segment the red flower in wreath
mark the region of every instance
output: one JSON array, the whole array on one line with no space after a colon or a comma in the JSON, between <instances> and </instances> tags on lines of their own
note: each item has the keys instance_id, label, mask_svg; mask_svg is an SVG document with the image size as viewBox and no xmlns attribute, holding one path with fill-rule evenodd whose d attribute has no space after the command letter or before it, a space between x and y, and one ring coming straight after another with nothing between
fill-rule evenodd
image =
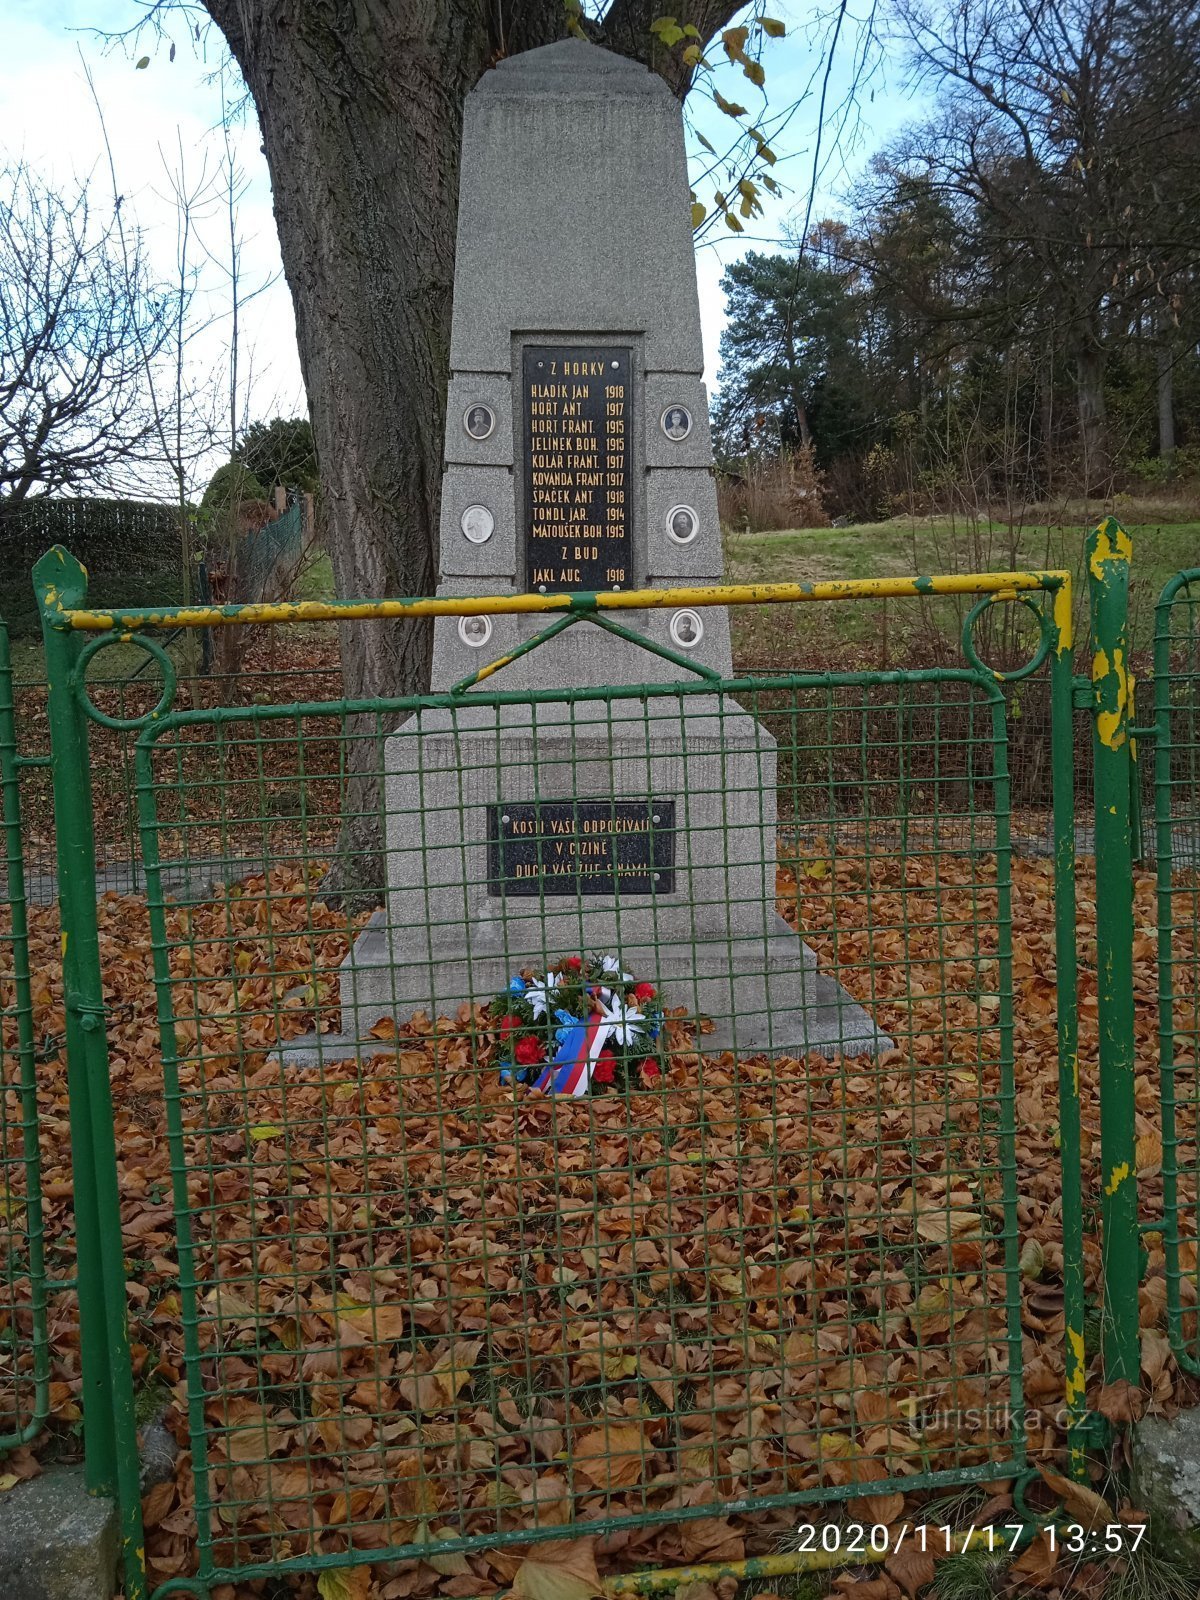
<instances>
[{"instance_id":1,"label":"red flower in wreath","mask_svg":"<svg viewBox=\"0 0 1200 1600\"><path fill-rule=\"evenodd\" d=\"M634 992L634 998L640 1002L644 1002L655 998L657 992L654 985L648 982L642 982L635 987Z\"/></svg>"},{"instance_id":2,"label":"red flower in wreath","mask_svg":"<svg viewBox=\"0 0 1200 1600\"><path fill-rule=\"evenodd\" d=\"M610 1084L614 1081L615 1061L610 1055L602 1054L593 1069L591 1082L603 1085Z\"/></svg>"},{"instance_id":3,"label":"red flower in wreath","mask_svg":"<svg viewBox=\"0 0 1200 1600\"><path fill-rule=\"evenodd\" d=\"M571 956L566 959L563 966L568 970L574 972L579 972L582 968L582 959L578 956Z\"/></svg>"},{"instance_id":4,"label":"red flower in wreath","mask_svg":"<svg viewBox=\"0 0 1200 1600\"><path fill-rule=\"evenodd\" d=\"M498 1025L501 1040L507 1040L510 1035L520 1029L522 1025L521 1019L510 1014L501 1018Z\"/></svg>"},{"instance_id":5,"label":"red flower in wreath","mask_svg":"<svg viewBox=\"0 0 1200 1600\"><path fill-rule=\"evenodd\" d=\"M659 1067L653 1061L646 1061L642 1066L642 1075L644 1080L650 1082L659 1079L661 1075Z\"/></svg>"},{"instance_id":6,"label":"red flower in wreath","mask_svg":"<svg viewBox=\"0 0 1200 1600\"><path fill-rule=\"evenodd\" d=\"M531 1065L545 1060L543 1047L538 1039L531 1037L526 1037L517 1041L514 1051L514 1058L517 1063L523 1065Z\"/></svg>"}]
</instances>

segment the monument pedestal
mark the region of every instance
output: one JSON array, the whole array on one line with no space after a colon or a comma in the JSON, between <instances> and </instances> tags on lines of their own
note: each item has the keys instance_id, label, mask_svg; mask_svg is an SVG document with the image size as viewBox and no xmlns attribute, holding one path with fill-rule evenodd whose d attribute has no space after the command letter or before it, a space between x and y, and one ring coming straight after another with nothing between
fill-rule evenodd
<instances>
[{"instance_id":1,"label":"monument pedestal","mask_svg":"<svg viewBox=\"0 0 1200 1600\"><path fill-rule=\"evenodd\" d=\"M453 1018L461 1004L486 1005L522 968L545 971L570 954L618 953L626 970L659 986L666 1005L686 1008L702 1050L874 1053L887 1044L864 1011L826 974L775 909L775 740L733 700L701 694L643 699L560 701L429 711L411 719L387 741L387 902L359 938L341 973L343 1028L362 1036L381 1015L405 1022L416 1013Z\"/></svg>"},{"instance_id":2,"label":"monument pedestal","mask_svg":"<svg viewBox=\"0 0 1200 1600\"><path fill-rule=\"evenodd\" d=\"M818 969L816 958L777 912L764 919L763 937L692 942L690 931L681 929L675 944L620 945L624 969L657 982L667 1007L687 1006L698 1052L802 1057L811 1051L826 1056L876 1054L893 1045L838 982ZM513 973L523 965L545 970L547 962L536 950L514 960L510 944L493 924L462 940L459 950L431 949L417 936L390 927L383 911L375 914L342 967L341 986L344 1029L361 1019L358 1038L381 1016L407 1022L418 1012L453 1017L459 1005L504 992ZM711 1031L701 1031L699 1018L711 1020ZM301 1042L307 1054L312 1054L312 1038Z\"/></svg>"}]
</instances>

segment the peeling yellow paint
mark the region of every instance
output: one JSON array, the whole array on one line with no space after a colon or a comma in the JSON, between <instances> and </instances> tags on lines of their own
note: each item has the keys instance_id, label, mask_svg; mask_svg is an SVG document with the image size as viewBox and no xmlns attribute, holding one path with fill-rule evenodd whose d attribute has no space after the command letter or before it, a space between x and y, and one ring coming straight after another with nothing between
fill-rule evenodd
<instances>
[{"instance_id":1,"label":"peeling yellow paint","mask_svg":"<svg viewBox=\"0 0 1200 1600\"><path fill-rule=\"evenodd\" d=\"M1086 1364L1085 1343L1083 1332L1073 1327L1068 1327L1066 1331L1068 1348L1068 1357L1066 1377L1066 1399L1069 1406L1083 1399L1086 1393Z\"/></svg>"},{"instance_id":2,"label":"peeling yellow paint","mask_svg":"<svg viewBox=\"0 0 1200 1600\"><path fill-rule=\"evenodd\" d=\"M1122 1184L1129 1180L1132 1175L1131 1167L1126 1161L1113 1168L1109 1181L1104 1190L1105 1197L1113 1197Z\"/></svg>"},{"instance_id":3,"label":"peeling yellow paint","mask_svg":"<svg viewBox=\"0 0 1200 1600\"><path fill-rule=\"evenodd\" d=\"M1119 522L1112 518L1108 518L1094 529L1090 541L1089 568L1093 577L1102 581L1105 576L1104 567L1106 562L1115 561L1131 562L1133 557L1132 539Z\"/></svg>"},{"instance_id":4,"label":"peeling yellow paint","mask_svg":"<svg viewBox=\"0 0 1200 1600\"><path fill-rule=\"evenodd\" d=\"M64 929L61 933L60 948L60 957L64 962L66 957L68 944L68 931Z\"/></svg>"},{"instance_id":5,"label":"peeling yellow paint","mask_svg":"<svg viewBox=\"0 0 1200 1600\"><path fill-rule=\"evenodd\" d=\"M1096 718L1097 734L1102 744L1113 750L1120 749L1127 737L1127 722L1131 693L1131 679L1127 668L1125 652L1121 646L1115 646L1111 660L1103 648L1097 650L1093 660L1092 681L1097 690L1110 679L1115 680L1116 702L1112 709L1097 709Z\"/></svg>"},{"instance_id":6,"label":"peeling yellow paint","mask_svg":"<svg viewBox=\"0 0 1200 1600\"><path fill-rule=\"evenodd\" d=\"M844 1548L818 1548L768 1554L727 1561L616 1574L603 1580L603 1590L606 1597L642 1595L682 1588L694 1583L716 1584L723 1579L756 1580L810 1572L822 1572L845 1566L850 1558ZM944 1549L947 1554L995 1549L995 1528L974 1527L963 1532L946 1533ZM862 1565L883 1563L895 1550L888 1543L855 1548L853 1562Z\"/></svg>"},{"instance_id":7,"label":"peeling yellow paint","mask_svg":"<svg viewBox=\"0 0 1200 1600\"><path fill-rule=\"evenodd\" d=\"M111 611L82 608L66 612L72 629L88 632L354 620L394 620L412 617L561 613L593 607L602 611L781 603L937 595L1004 594L1009 598L1021 592L1053 591L1061 648L1064 622L1060 610L1064 593L1069 607L1070 577L1067 572L1031 570L996 574L951 574L928 577L833 580L807 584L788 583L727 585L600 592L589 596L571 595L507 594L461 598L424 598L335 602L309 601L248 604L234 607L203 606L137 611ZM1065 638L1070 638L1068 612Z\"/></svg>"},{"instance_id":8,"label":"peeling yellow paint","mask_svg":"<svg viewBox=\"0 0 1200 1600\"><path fill-rule=\"evenodd\" d=\"M1069 573L1063 582L1053 592L1053 619L1057 634L1057 653L1061 655L1072 647L1073 639L1073 591Z\"/></svg>"},{"instance_id":9,"label":"peeling yellow paint","mask_svg":"<svg viewBox=\"0 0 1200 1600\"><path fill-rule=\"evenodd\" d=\"M497 658L489 664L480 669L476 675L476 682L481 682L490 677L501 670L511 662L513 657L510 653Z\"/></svg>"}]
</instances>

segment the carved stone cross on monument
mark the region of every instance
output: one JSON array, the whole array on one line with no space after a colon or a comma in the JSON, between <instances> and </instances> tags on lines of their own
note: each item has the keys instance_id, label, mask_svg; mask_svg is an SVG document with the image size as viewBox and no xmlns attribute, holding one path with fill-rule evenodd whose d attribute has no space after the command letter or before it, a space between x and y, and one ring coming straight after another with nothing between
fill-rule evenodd
<instances>
[{"instance_id":1,"label":"carved stone cross on monument","mask_svg":"<svg viewBox=\"0 0 1200 1600\"><path fill-rule=\"evenodd\" d=\"M386 741L387 897L342 969L343 1028L362 1036L379 1016L454 1015L461 1002L486 1003L523 965L541 970L569 953L618 952L627 970L660 984L666 1002L713 1021L704 1049L876 1051L884 1042L864 1010L827 974L776 911L776 741L731 697L716 692L640 697L626 686L688 680L680 659L723 677L732 672L728 613L721 606L608 614L669 652L665 657L584 621L520 654L553 617L525 614L437 619L432 688L443 692L500 656L514 658L479 688L513 698L420 712ZM579 40L512 57L487 74L468 99L465 122L440 539L440 596L569 592L712 584L723 579L681 114L665 83L639 65ZM617 695L563 700L545 692L616 686Z\"/></svg>"}]
</instances>

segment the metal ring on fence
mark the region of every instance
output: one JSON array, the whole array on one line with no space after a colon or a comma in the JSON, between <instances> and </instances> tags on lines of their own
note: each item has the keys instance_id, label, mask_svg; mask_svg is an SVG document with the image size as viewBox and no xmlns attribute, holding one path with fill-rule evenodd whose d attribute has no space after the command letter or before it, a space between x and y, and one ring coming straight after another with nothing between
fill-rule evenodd
<instances>
[{"instance_id":1,"label":"metal ring on fence","mask_svg":"<svg viewBox=\"0 0 1200 1600\"><path fill-rule=\"evenodd\" d=\"M961 643L964 654L974 668L1002 682L1017 682L1030 676L1039 670L1048 658L1054 642L1054 630L1051 618L1042 604L1030 594L1008 591L983 596L973 607L963 622ZM998 669L987 664L980 658L973 644L972 633L976 622L990 606L1016 600L1033 613L1039 624L1040 635L1038 647L1030 661L1022 666L1010 669Z\"/></svg>"},{"instance_id":2,"label":"metal ring on fence","mask_svg":"<svg viewBox=\"0 0 1200 1600\"><path fill-rule=\"evenodd\" d=\"M132 732L141 730L169 711L174 700L177 686L177 675L175 665L165 648L154 639L143 635L131 633L122 634L106 633L92 638L79 654L71 678L71 684L86 715L97 724L116 731ZM162 671L163 687L159 700L151 710L138 716L126 718L113 717L102 711L91 701L87 692L86 673L92 659L100 650L119 642L134 644L144 650L158 662Z\"/></svg>"},{"instance_id":3,"label":"metal ring on fence","mask_svg":"<svg viewBox=\"0 0 1200 1600\"><path fill-rule=\"evenodd\" d=\"M1028 1468L1013 1479L1011 1491L1014 1509L1028 1529L1029 1537L1033 1537L1051 1522L1056 1521L1055 1514L1033 1508L1027 1502L1025 1492L1032 1483L1042 1484L1041 1474L1036 1469ZM1022 1536L1019 1541L1022 1545L1028 1541Z\"/></svg>"}]
</instances>

